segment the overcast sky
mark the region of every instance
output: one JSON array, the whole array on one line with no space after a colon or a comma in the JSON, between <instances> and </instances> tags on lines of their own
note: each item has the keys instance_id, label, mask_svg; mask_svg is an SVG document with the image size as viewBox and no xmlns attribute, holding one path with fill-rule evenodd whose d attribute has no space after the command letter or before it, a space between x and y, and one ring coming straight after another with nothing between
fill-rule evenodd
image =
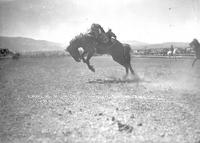
<instances>
[{"instance_id":1,"label":"overcast sky","mask_svg":"<svg viewBox=\"0 0 200 143\"><path fill-rule=\"evenodd\" d=\"M107 31L110 27L117 36L119 40L135 40L150 43L158 43L171 41L178 42L188 42L195 38L200 39L200 0L0 0L0 36L21 36L58 42L62 43L66 43L76 35L82 32L86 32L90 27L92 23L99 23Z\"/></svg>"}]
</instances>

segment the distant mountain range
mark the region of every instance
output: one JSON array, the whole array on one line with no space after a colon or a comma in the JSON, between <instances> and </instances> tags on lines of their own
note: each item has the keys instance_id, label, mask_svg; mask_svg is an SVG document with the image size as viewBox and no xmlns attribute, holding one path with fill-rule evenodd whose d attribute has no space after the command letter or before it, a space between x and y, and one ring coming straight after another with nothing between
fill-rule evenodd
<instances>
[{"instance_id":1,"label":"distant mountain range","mask_svg":"<svg viewBox=\"0 0 200 143\"><path fill-rule=\"evenodd\" d=\"M152 44L147 45L139 47L142 48L150 49L155 48L153 49L160 48L170 48L172 44L174 46L172 47L179 48L185 48L189 47L189 43L183 42L166 42L166 43Z\"/></svg>"},{"instance_id":2,"label":"distant mountain range","mask_svg":"<svg viewBox=\"0 0 200 143\"><path fill-rule=\"evenodd\" d=\"M47 51L59 51L64 50L64 48L61 44L48 41L42 40L35 40L30 38L18 37L4 37L0 36L0 48L5 48L10 50L10 51L22 53L23 52L30 52Z\"/></svg>"},{"instance_id":3,"label":"distant mountain range","mask_svg":"<svg viewBox=\"0 0 200 143\"><path fill-rule=\"evenodd\" d=\"M183 42L168 42L162 43L150 44L142 42L131 40L133 41L129 40L131 41L125 41L122 43L126 43L130 44L133 49L150 49L165 48L170 48L171 46L172 45L177 48L185 48L189 47L189 43Z\"/></svg>"},{"instance_id":4,"label":"distant mountain range","mask_svg":"<svg viewBox=\"0 0 200 143\"><path fill-rule=\"evenodd\" d=\"M124 43L130 44L132 46L130 47L137 48L135 47L145 46L149 44L147 43L146 43L138 41L133 40L130 40L126 41L121 41Z\"/></svg>"},{"instance_id":5,"label":"distant mountain range","mask_svg":"<svg viewBox=\"0 0 200 143\"><path fill-rule=\"evenodd\" d=\"M4 37L0 36L0 48L6 48L14 52L18 52L20 53L27 52L52 51L62 51L66 48L61 44L43 40L35 40L30 38L20 37ZM150 44L142 42L131 40L127 41L123 41L123 43L127 43L130 44L133 49L146 49L165 48L169 48L172 44L174 47L181 48L185 48L189 47L188 43L180 42L171 42L155 44Z\"/></svg>"}]
</instances>

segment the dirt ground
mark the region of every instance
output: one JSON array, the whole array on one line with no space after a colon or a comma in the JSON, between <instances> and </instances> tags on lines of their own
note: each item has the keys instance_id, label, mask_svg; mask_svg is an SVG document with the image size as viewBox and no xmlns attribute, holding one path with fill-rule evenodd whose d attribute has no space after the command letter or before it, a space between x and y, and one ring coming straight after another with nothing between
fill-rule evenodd
<instances>
[{"instance_id":1,"label":"dirt ground","mask_svg":"<svg viewBox=\"0 0 200 143\"><path fill-rule=\"evenodd\" d=\"M17 60L8 59L0 61L0 143L60 143L83 142L126 142L149 143L200 143L200 62L197 62L194 68L191 67L192 59L178 59L177 61L164 58L135 58L132 62L133 67L140 78L139 81L130 77L126 80L121 79L125 72L124 68L117 64L109 56L101 56L92 59L92 64L96 67L96 72L92 74L83 63L77 63L70 57L46 58L24 58Z\"/></svg>"}]
</instances>

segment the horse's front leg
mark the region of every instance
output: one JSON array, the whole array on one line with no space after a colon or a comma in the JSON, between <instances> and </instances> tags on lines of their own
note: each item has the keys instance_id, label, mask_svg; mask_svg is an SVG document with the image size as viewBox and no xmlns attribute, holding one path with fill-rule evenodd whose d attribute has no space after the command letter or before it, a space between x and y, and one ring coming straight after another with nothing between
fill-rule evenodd
<instances>
[{"instance_id":1,"label":"horse's front leg","mask_svg":"<svg viewBox=\"0 0 200 143\"><path fill-rule=\"evenodd\" d=\"M82 59L84 63L86 63L86 59L84 58L87 53L85 50L81 55L81 59Z\"/></svg>"},{"instance_id":2,"label":"horse's front leg","mask_svg":"<svg viewBox=\"0 0 200 143\"><path fill-rule=\"evenodd\" d=\"M91 64L90 66L90 61L89 61L93 55L94 53L94 51L90 52L89 52L85 63L86 63L88 67L91 71L95 72L95 70L93 66Z\"/></svg>"}]
</instances>

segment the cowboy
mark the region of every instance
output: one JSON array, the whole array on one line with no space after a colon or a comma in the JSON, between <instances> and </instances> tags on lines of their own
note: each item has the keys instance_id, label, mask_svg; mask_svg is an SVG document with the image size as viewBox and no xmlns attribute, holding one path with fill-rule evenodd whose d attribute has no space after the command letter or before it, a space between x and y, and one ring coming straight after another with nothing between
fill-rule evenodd
<instances>
[{"instance_id":1,"label":"cowboy","mask_svg":"<svg viewBox=\"0 0 200 143\"><path fill-rule=\"evenodd\" d=\"M171 45L170 50L170 52L171 50L173 54L174 49L173 45Z\"/></svg>"},{"instance_id":2,"label":"cowboy","mask_svg":"<svg viewBox=\"0 0 200 143\"><path fill-rule=\"evenodd\" d=\"M107 33L106 31L106 36L108 37L109 41L113 42L110 40L113 38L116 40L117 37L116 36L112 31L110 28Z\"/></svg>"},{"instance_id":3,"label":"cowboy","mask_svg":"<svg viewBox=\"0 0 200 143\"><path fill-rule=\"evenodd\" d=\"M89 34L93 35L95 38L98 38L100 34L105 33L105 32L102 27L98 24L93 23L91 26L91 28Z\"/></svg>"},{"instance_id":4,"label":"cowboy","mask_svg":"<svg viewBox=\"0 0 200 143\"><path fill-rule=\"evenodd\" d=\"M93 37L94 35L94 37L97 41L101 43L101 42L106 43L108 42L108 39L103 28L102 29L101 25L93 23L91 26L89 34L91 34Z\"/></svg>"}]
</instances>

